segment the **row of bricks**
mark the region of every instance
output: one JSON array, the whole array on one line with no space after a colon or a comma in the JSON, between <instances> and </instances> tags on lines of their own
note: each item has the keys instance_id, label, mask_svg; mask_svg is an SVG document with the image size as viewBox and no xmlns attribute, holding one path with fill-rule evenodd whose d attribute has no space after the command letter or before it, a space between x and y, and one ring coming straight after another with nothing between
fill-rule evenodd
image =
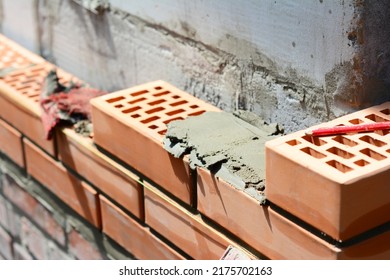
<instances>
[{"instance_id":1,"label":"row of bricks","mask_svg":"<svg viewBox=\"0 0 390 280\"><path fill-rule=\"evenodd\" d=\"M217 180L218 184L214 188L213 183L217 181L206 171L202 170L198 171L198 185L194 185L193 174L190 170L186 159L176 159L163 149L161 142L167 123L174 119L182 119L189 115L194 115L207 111L217 111L218 109L200 101L162 81L158 81L105 96L93 100L94 136L95 143L134 168L183 202L191 206L198 204L198 209L201 213L217 222L259 251L271 258L311 258L317 255L306 254L304 249L291 255L280 250L276 244L281 244L281 237L273 233L269 237L275 240L275 244L269 245L257 236L259 231L264 231L264 223L259 223L258 227L249 222L244 225L240 222L247 220L245 212L237 216L233 210L229 216L220 219L226 211L223 207L227 203L220 197L216 199L212 188L221 189L228 194L233 189L234 197L229 198L227 202L244 201L250 201L249 197L221 181ZM113 184L109 176L97 176L95 169L88 168L88 163L96 168L109 160L98 151L89 140L79 140L71 130L65 130L58 135L58 145L59 157L65 164L86 178L105 193L109 193L112 198L142 220L143 219L142 188L139 184L126 178L134 178L114 161L110 161L108 167L102 168L103 174L112 173L126 174L118 178L133 187L124 190L123 184ZM53 143L41 143L42 127L38 125L39 119L36 113L30 123L37 123L35 133L31 133L29 127L25 127L17 122L18 117L10 118L11 114L7 112L4 117L50 154L55 156L55 149ZM320 253L317 257L332 258L339 256L338 249L332 249L330 255ZM257 202L253 201L255 212L268 212L267 208L259 206ZM295 231L307 231L292 223L295 227ZM11 104L17 107L23 107L16 101ZM196 190L198 194L198 201L194 201ZM85 160L74 160L83 155ZM316 244L324 243L323 240L317 240ZM138 201L135 203L126 203L129 201ZM4 97L5 103L10 100ZM282 237L290 234L282 233ZM287 243L292 241L287 237ZM165 107L160 104L168 103ZM311 239L316 238L308 234ZM69 157L69 152L74 154ZM333 246L324 242L329 247ZM218 204L218 200L224 202Z\"/></svg>"},{"instance_id":2,"label":"row of bricks","mask_svg":"<svg viewBox=\"0 0 390 280\"><path fill-rule=\"evenodd\" d=\"M25 146L28 172L45 185L50 186L51 190L97 227L101 225L98 212L100 207L103 223L103 231L138 257L148 258L142 255L146 245L137 248L142 240L156 248L164 244L161 240L151 234L149 230L124 212L121 208L125 208L133 215L173 243L192 258L217 258L229 244L234 243L202 220L200 216L190 212L149 183L140 184L137 176L102 153L94 146L91 139L80 136L71 129L63 129L59 134L59 156L64 163L98 188L100 192L109 197L110 201L101 195L98 199L95 190L85 183L75 183L76 178L67 171L64 167L27 140L25 140ZM381 244L390 234L385 233L350 247L339 249L307 231L281 215L271 207L259 205L257 201L212 175L204 169L198 169L198 208L201 213L228 229L256 250L273 259L312 259L387 258L389 253ZM61 197L61 192L55 190L56 183L44 174L52 174L54 181L63 182L56 189L60 189L69 196L76 184L81 192L73 192L72 198ZM198 250L200 243L211 241L209 245L201 247L206 251ZM21 143L20 138L14 138L10 143ZM60 171L58 176L53 169L56 165ZM114 205L110 200L116 201L121 207ZM170 248L166 247L164 251L175 252ZM165 258L154 254L152 258ZM89 206L84 210L80 205ZM13 135L18 136L14 129ZM92 202L88 203L87 196ZM241 208L245 204L245 211ZM134 240L133 235L139 237ZM22 151L21 146L17 150Z\"/></svg>"},{"instance_id":3,"label":"row of bricks","mask_svg":"<svg viewBox=\"0 0 390 280\"><path fill-rule=\"evenodd\" d=\"M59 201L55 202L38 184L33 183L18 172L8 164L3 164L3 172L0 176L0 226L5 229L0 234L0 253L7 252L4 256L8 259L102 259L132 259L133 256L114 244L106 236L98 235L95 229L76 215Z\"/></svg>"},{"instance_id":4,"label":"row of bricks","mask_svg":"<svg viewBox=\"0 0 390 280\"><path fill-rule=\"evenodd\" d=\"M73 138L73 144L77 146L63 145L77 153L77 157L72 156L68 149L67 159L64 158L64 151L58 153L65 163L72 164L75 169L98 186L100 194L88 183L73 174L59 162L47 154L25 137L21 142L21 134L7 124L3 122L1 130L7 131L7 138L1 138L2 148L11 158L22 157L25 150L26 171L40 182L85 219L108 235L139 259L184 259L183 255L177 252L151 232L150 228L159 233L164 232L166 224L159 225L154 221L161 221L161 216L154 217L150 214L154 208L145 202L145 212L142 195L144 191L135 174L118 165L98 151L92 144L89 139L75 134L73 130L65 129L63 136L71 135L82 141L78 142ZM240 246L204 222L200 218L186 210L178 204L173 203L174 217L186 216L187 219L176 221L176 226L168 226L171 232L163 235L189 256L196 259L217 259L221 257L225 249L230 245ZM165 201L167 197L158 191L158 197ZM180 245L181 235L186 236L187 241ZM173 229L180 225L185 227L181 232ZM129 215L120 208L126 208L131 214ZM111 200L120 203L122 207L118 207ZM148 184L149 189L157 191L152 185ZM204 244L201 251L199 248L200 244ZM145 189L145 201L148 196ZM12 143L16 143L11 151ZM103 184L99 184L99 180L103 180ZM110 186L106 186L106 182L110 182ZM96 160L100 155L100 162ZM149 218L144 218L144 213ZM192 237L188 241L188 235ZM44 217L41 223L45 222ZM84 147L89 145L89 149ZM110 188L111 185L116 187ZM146 224L141 221L145 220Z\"/></svg>"},{"instance_id":5,"label":"row of bricks","mask_svg":"<svg viewBox=\"0 0 390 280\"><path fill-rule=\"evenodd\" d=\"M103 193L109 193L111 197L138 218L144 220L143 213L142 188L132 175L113 161L99 170L103 173L97 173L89 166L102 167L102 155L97 154L97 150L85 148L87 144L92 147L91 143L82 142L89 140L79 138L80 142L66 145L68 139L65 132L59 134L58 144L59 157L66 165L80 173L94 184L100 186ZM42 140L43 131L40 121L40 114L35 94L39 91L38 81L34 84L30 82L32 76L43 78L44 74L53 66L45 62L37 62L34 57L30 58L38 65L22 70L16 71L5 77L0 85L2 96L0 111L2 117L48 153L42 155L48 162L53 163L49 155L57 158L56 148L53 142ZM61 164L57 164L59 172L52 172L50 178L46 176L44 171L36 163L39 150L25 139L26 155L26 162L29 172L40 181L54 189L56 194L65 201L71 204L71 207L84 216L99 228L101 222L95 210L89 210L96 202L96 194L92 196L93 190L84 182L78 182L74 176L67 176L68 185L77 185L82 194L79 201L68 198L77 195L74 189L69 187L65 189L58 186L59 179L65 170ZM20 165L24 164L22 155L13 152L18 142L14 146L6 145L6 152ZM4 138L10 138L10 135L19 136L17 131L11 129L5 122L2 127L8 127L8 133ZM83 160L74 161L73 156L69 155L70 150L74 153L80 152ZM60 70L60 77L65 77L69 80L73 77ZM116 180L111 180L114 176L105 176L113 173ZM24 51L23 56L28 58L28 53ZM76 145L84 145L84 150ZM27 83L29 86L18 87ZM65 151L62 147L66 147L69 151ZM2 38L9 45L6 38ZM197 104L191 108L196 109Z\"/></svg>"}]
</instances>

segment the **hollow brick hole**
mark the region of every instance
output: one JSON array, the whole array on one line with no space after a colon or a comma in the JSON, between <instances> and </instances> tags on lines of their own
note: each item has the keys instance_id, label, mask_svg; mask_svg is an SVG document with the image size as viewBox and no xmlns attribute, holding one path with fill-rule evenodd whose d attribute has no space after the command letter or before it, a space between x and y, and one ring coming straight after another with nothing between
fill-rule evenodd
<instances>
[{"instance_id":1,"label":"hollow brick hole","mask_svg":"<svg viewBox=\"0 0 390 280\"><path fill-rule=\"evenodd\" d=\"M354 125L360 124L364 122L360 119L356 118L348 121L350 122L350 123Z\"/></svg>"},{"instance_id":2,"label":"hollow brick hole","mask_svg":"<svg viewBox=\"0 0 390 280\"><path fill-rule=\"evenodd\" d=\"M334 137L331 139L341 144L352 147L358 145L358 143L346 137L339 135Z\"/></svg>"},{"instance_id":3,"label":"hollow brick hole","mask_svg":"<svg viewBox=\"0 0 390 280\"><path fill-rule=\"evenodd\" d=\"M288 141L285 143L291 146L295 146L300 144L302 142L297 141L299 140L293 139Z\"/></svg>"},{"instance_id":4,"label":"hollow brick hole","mask_svg":"<svg viewBox=\"0 0 390 280\"><path fill-rule=\"evenodd\" d=\"M348 159L354 157L355 155L339 148L335 147L332 147L327 150L327 151L335 155L336 155L345 159Z\"/></svg>"},{"instance_id":5,"label":"hollow brick hole","mask_svg":"<svg viewBox=\"0 0 390 280\"><path fill-rule=\"evenodd\" d=\"M362 167L366 166L370 164L369 162L362 159L358 160L353 163L359 166Z\"/></svg>"},{"instance_id":6,"label":"hollow brick hole","mask_svg":"<svg viewBox=\"0 0 390 280\"><path fill-rule=\"evenodd\" d=\"M300 150L307 154L313 157L319 159L324 158L327 156L325 155L320 152L309 147L305 147Z\"/></svg>"},{"instance_id":7,"label":"hollow brick hole","mask_svg":"<svg viewBox=\"0 0 390 280\"><path fill-rule=\"evenodd\" d=\"M375 114L371 114L364 117L368 119L369 119L375 122L385 122L390 120L381 117Z\"/></svg>"},{"instance_id":8,"label":"hollow brick hole","mask_svg":"<svg viewBox=\"0 0 390 280\"><path fill-rule=\"evenodd\" d=\"M333 160L326 162L328 165L338 170L343 173L349 172L353 170L352 168L341 163L335 160Z\"/></svg>"},{"instance_id":9,"label":"hollow brick hole","mask_svg":"<svg viewBox=\"0 0 390 280\"><path fill-rule=\"evenodd\" d=\"M308 136L310 135L306 135L302 137L303 140L304 138L304 140L317 146L321 146L325 144L327 144L327 142L323 140L318 137Z\"/></svg>"},{"instance_id":10,"label":"hollow brick hole","mask_svg":"<svg viewBox=\"0 0 390 280\"><path fill-rule=\"evenodd\" d=\"M367 135L360 137L359 139L365 142L378 147L381 147L386 145L386 143L377 139L374 138Z\"/></svg>"},{"instance_id":11,"label":"hollow brick hole","mask_svg":"<svg viewBox=\"0 0 390 280\"><path fill-rule=\"evenodd\" d=\"M363 154L364 154L369 157L379 161L382 160L386 159L386 156L383 155L372 150L368 148L366 148L359 151Z\"/></svg>"}]
</instances>

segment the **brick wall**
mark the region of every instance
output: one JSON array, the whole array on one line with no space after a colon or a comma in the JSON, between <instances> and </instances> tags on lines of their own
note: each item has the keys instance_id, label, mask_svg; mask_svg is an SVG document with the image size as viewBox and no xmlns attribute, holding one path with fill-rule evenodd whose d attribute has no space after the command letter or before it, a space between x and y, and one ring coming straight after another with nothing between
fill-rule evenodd
<instances>
[{"instance_id":1,"label":"brick wall","mask_svg":"<svg viewBox=\"0 0 390 280\"><path fill-rule=\"evenodd\" d=\"M92 101L94 132L93 137L85 137L75 132L71 127L58 129L53 140L44 140L44 132L41 124L38 97L43 77L53 65L23 49L4 37L0 37L0 46L13 50L13 56L2 55L4 61L13 60L13 70L0 78L0 259L122 259L126 258L147 259L219 259L230 244L254 259L362 259L390 258L389 237L389 200L384 196L374 219L364 227L359 226L346 234L339 228L316 223L319 219L311 219L312 215L330 218L337 225L337 217L348 217L340 203L328 204L333 209L310 209L312 205L303 199L296 209L290 209L291 201L279 197L277 192L279 181L270 176L270 203L264 205L204 169L190 170L187 157L176 159L164 150L161 142L168 122L218 109L162 81L156 81L96 98ZM306 140L295 135L278 139L293 149L296 145L302 152L319 149L315 143L308 143L305 147L297 145ZM285 172L284 166L290 166L277 157L279 145L269 144L267 165L278 159L281 163L268 172ZM65 82L77 78L59 68L60 75ZM370 202L366 212L358 212L361 219L376 209ZM288 178L278 177L286 189L291 185ZM384 195L385 187L380 186L376 196ZM327 194L316 189L317 200ZM303 187L305 178L299 176Z\"/></svg>"}]
</instances>

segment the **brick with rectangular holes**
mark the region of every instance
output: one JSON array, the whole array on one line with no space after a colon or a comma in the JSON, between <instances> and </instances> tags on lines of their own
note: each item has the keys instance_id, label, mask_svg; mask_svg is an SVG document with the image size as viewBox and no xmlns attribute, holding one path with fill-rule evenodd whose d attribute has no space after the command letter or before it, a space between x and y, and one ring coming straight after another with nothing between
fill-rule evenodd
<instances>
[{"instance_id":1,"label":"brick with rectangular holes","mask_svg":"<svg viewBox=\"0 0 390 280\"><path fill-rule=\"evenodd\" d=\"M94 139L96 144L134 168L154 182L164 188L178 198L188 204L192 204L193 196L193 187L188 161L179 158L175 158L163 148L162 140L167 128L167 124L172 121L185 119L186 117L199 115L206 111L220 111L216 108L182 91L163 81L156 81L95 98L91 101L92 107L92 115L94 126Z\"/></svg>"},{"instance_id":2,"label":"brick with rectangular holes","mask_svg":"<svg viewBox=\"0 0 390 280\"><path fill-rule=\"evenodd\" d=\"M47 75L49 71L57 67L47 62L44 62L24 69L17 70L0 78L0 116L14 126L21 132L36 143L47 152L53 156L55 155L55 151L53 141L49 141L45 139L45 134L41 119L41 109L39 103L39 97L43 84L44 79ZM68 85L72 82L83 83L61 69L56 69L61 83Z\"/></svg>"},{"instance_id":3,"label":"brick with rectangular holes","mask_svg":"<svg viewBox=\"0 0 390 280\"><path fill-rule=\"evenodd\" d=\"M37 64L44 62L43 58L27 50L20 46L16 43L11 40L0 34L0 76L6 75L18 69L25 68Z\"/></svg>"},{"instance_id":4,"label":"brick with rectangular holes","mask_svg":"<svg viewBox=\"0 0 390 280\"><path fill-rule=\"evenodd\" d=\"M358 235L390 221L390 197L389 193L390 169L390 135L388 130L320 137L307 136L303 130L266 142L266 195L270 201L334 238L338 240L345 240ZM328 127L340 125L365 124L386 121L390 121L390 102L365 109L336 119L330 122L318 125L311 128Z\"/></svg>"}]
</instances>

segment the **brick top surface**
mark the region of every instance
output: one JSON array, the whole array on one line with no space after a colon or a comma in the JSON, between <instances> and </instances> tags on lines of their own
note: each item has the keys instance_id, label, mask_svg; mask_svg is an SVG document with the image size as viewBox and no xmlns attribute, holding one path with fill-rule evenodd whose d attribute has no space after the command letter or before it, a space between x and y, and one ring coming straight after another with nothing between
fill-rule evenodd
<instances>
[{"instance_id":1,"label":"brick top surface","mask_svg":"<svg viewBox=\"0 0 390 280\"><path fill-rule=\"evenodd\" d=\"M386 170L390 168L390 130L385 130L361 133L315 137L305 135L306 130L303 130L272 140L266 143L266 147L275 151L294 161L306 166L311 170L340 183L347 183L368 175ZM332 121L311 127L311 129L344 125L365 124L388 121L390 121L390 101L383 104L365 109L336 119Z\"/></svg>"},{"instance_id":2,"label":"brick top surface","mask_svg":"<svg viewBox=\"0 0 390 280\"><path fill-rule=\"evenodd\" d=\"M37 63L42 63L44 60L40 57L25 49L21 47L12 41L5 37L0 34L0 69L7 69L5 68L17 69L24 68Z\"/></svg>"},{"instance_id":3,"label":"brick top surface","mask_svg":"<svg viewBox=\"0 0 390 280\"><path fill-rule=\"evenodd\" d=\"M189 116L194 116L199 115L207 111L219 111L219 109L189 94L178 89L164 81L156 81L116 92L93 99L92 104L100 109L111 113L124 123L128 125L142 130L156 139L160 141L166 132L168 123L175 120L182 120Z\"/></svg>"}]
</instances>

